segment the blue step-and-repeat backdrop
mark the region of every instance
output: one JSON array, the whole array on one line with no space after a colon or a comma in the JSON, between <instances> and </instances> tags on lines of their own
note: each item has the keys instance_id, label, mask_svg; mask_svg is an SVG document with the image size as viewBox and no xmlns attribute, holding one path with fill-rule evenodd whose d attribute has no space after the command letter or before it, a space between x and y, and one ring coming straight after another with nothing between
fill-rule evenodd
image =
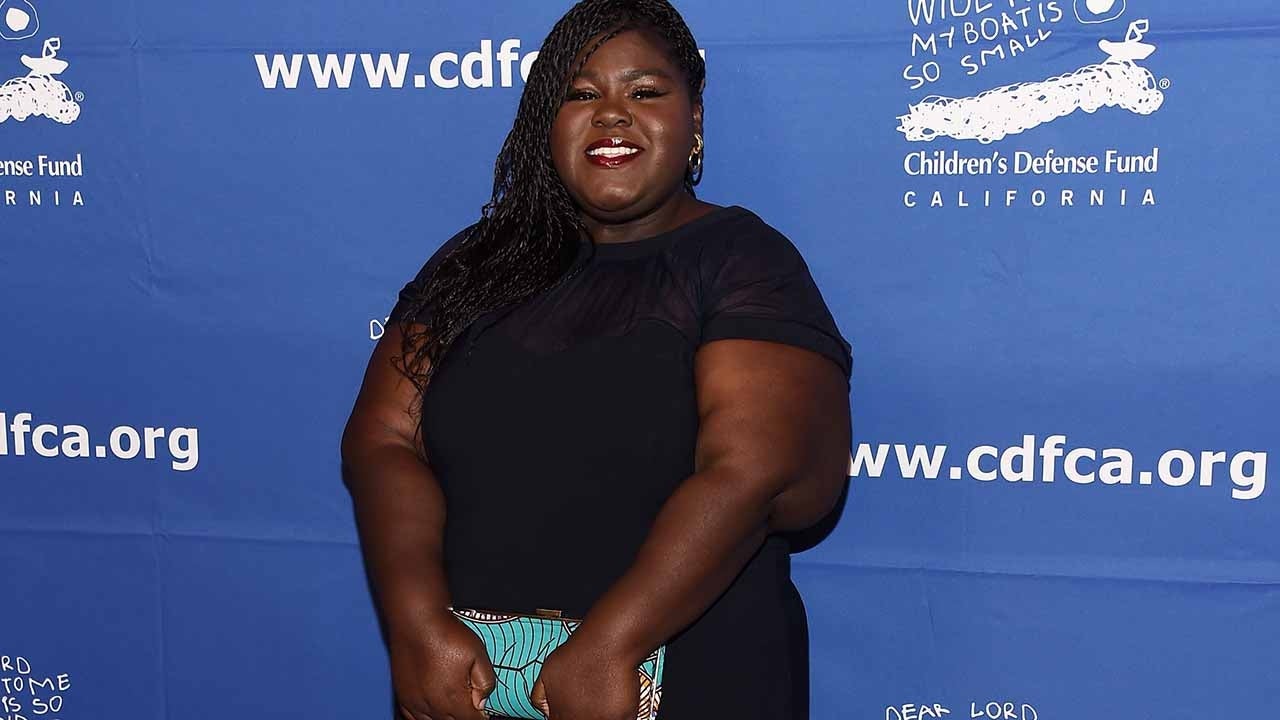
<instances>
[{"instance_id":1,"label":"blue step-and-repeat backdrop","mask_svg":"<svg viewBox=\"0 0 1280 720\"><path fill-rule=\"evenodd\" d=\"M1280 223L1275 198L1280 159L1280 10L1271 0L795 0L686 0L679 4L708 59L706 200L751 207L799 246L855 353L850 497L826 541L796 556L794 573L811 615L813 717L820 719L1272 718L1280 705L1280 488L1268 488L1270 454L1280 450ZM0 607L0 719L389 718L390 682L336 446L369 353L400 287L441 242L477 216L537 46L568 2L7 0L0 2Z\"/></svg>"}]
</instances>

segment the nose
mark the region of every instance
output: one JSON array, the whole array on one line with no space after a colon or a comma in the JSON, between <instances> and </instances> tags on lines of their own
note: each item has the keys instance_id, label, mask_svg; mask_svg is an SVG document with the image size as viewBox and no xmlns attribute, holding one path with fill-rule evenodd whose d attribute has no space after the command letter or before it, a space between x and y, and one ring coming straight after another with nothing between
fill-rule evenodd
<instances>
[{"instance_id":1,"label":"nose","mask_svg":"<svg viewBox=\"0 0 1280 720\"><path fill-rule=\"evenodd\" d=\"M631 113L623 101L605 96L597 105L592 124L597 127L612 127L620 125L629 126L632 121Z\"/></svg>"}]
</instances>

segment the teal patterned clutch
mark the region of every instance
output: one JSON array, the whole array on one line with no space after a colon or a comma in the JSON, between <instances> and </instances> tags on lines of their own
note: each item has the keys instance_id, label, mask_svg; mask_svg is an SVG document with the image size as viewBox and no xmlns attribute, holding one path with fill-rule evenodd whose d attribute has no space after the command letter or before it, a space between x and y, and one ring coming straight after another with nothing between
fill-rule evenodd
<instances>
[{"instance_id":1,"label":"teal patterned clutch","mask_svg":"<svg viewBox=\"0 0 1280 720\"><path fill-rule=\"evenodd\" d=\"M496 686L486 703L486 713L527 720L544 720L544 716L528 699L547 656L562 644L579 625L581 621L558 617L558 613L548 611L546 616L488 612L470 609L452 609L453 614L482 639L496 674ZM639 666L640 701L636 720L656 720L661 697L662 676L666 649L664 645L655 651Z\"/></svg>"}]
</instances>

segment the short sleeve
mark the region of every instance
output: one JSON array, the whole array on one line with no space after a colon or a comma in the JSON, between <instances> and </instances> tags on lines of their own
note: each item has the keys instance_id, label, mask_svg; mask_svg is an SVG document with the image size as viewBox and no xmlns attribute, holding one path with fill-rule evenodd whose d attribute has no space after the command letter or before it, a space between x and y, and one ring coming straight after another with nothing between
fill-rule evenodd
<instances>
[{"instance_id":1,"label":"short sleeve","mask_svg":"<svg viewBox=\"0 0 1280 720\"><path fill-rule=\"evenodd\" d=\"M851 347L841 334L801 254L787 237L753 215L745 223L733 223L724 236L704 245L701 266L703 294L702 342L730 338L765 340L793 345L819 353L836 363L848 381L851 375L852 356Z\"/></svg>"},{"instance_id":2,"label":"short sleeve","mask_svg":"<svg viewBox=\"0 0 1280 720\"><path fill-rule=\"evenodd\" d=\"M405 284L400 291L396 302L388 316L388 323L394 323L399 321L412 299L417 296L436 268L446 256L466 238L475 225L470 225L447 240L432 254L413 278Z\"/></svg>"}]
</instances>

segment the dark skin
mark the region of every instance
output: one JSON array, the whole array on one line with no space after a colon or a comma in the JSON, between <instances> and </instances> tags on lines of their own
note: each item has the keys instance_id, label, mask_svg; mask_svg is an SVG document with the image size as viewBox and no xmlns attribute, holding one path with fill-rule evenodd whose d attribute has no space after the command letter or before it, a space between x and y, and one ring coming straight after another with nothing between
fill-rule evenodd
<instances>
[{"instance_id":1,"label":"dark skin","mask_svg":"<svg viewBox=\"0 0 1280 720\"><path fill-rule=\"evenodd\" d=\"M589 234L595 243L625 242L653 236L679 226L716 208L685 193L681 184L694 144L694 133L702 133L702 105L691 98L682 72L670 57L665 41L651 32L627 31L616 36L593 52L580 74L570 80L565 100L552 126L550 141L553 164L570 197L574 200ZM633 160L616 168L603 168L588 161L585 151L592 141L618 136L643 149Z\"/></svg>"},{"instance_id":2,"label":"dark skin","mask_svg":"<svg viewBox=\"0 0 1280 720\"><path fill-rule=\"evenodd\" d=\"M374 349L357 400L343 434L341 447L345 482L351 494L366 567L387 633L393 688L402 720L484 720L483 701L496 685L496 677L481 640L453 616L443 563L444 499L438 481L415 434L415 423L408 410L417 397L417 388L394 367L393 358L401 353L402 334L398 324L391 324Z\"/></svg>"},{"instance_id":3,"label":"dark skin","mask_svg":"<svg viewBox=\"0 0 1280 720\"><path fill-rule=\"evenodd\" d=\"M636 668L649 653L699 617L729 585L770 533L807 528L833 508L846 479L851 424L845 379L834 362L805 349L764 341L723 339L701 345L694 358L699 423L693 472L666 502L629 570L594 604L578 630L546 660L531 697L551 720L633 720L640 697ZM394 685L405 720L479 720L482 700L493 688L493 672L479 640L451 616L440 553L445 512L439 486L413 436L413 424L407 413L415 390L389 363L400 347L400 333L391 326L375 350L342 443L367 565L389 627ZM550 137L553 162L594 242L628 242L670 230L716 208L685 193L683 179L695 132L701 132L702 112L663 40L650 32L626 31L601 46L572 81ZM635 160L613 169L588 163L584 150L592 141L617 135L645 149Z\"/></svg>"}]
</instances>

